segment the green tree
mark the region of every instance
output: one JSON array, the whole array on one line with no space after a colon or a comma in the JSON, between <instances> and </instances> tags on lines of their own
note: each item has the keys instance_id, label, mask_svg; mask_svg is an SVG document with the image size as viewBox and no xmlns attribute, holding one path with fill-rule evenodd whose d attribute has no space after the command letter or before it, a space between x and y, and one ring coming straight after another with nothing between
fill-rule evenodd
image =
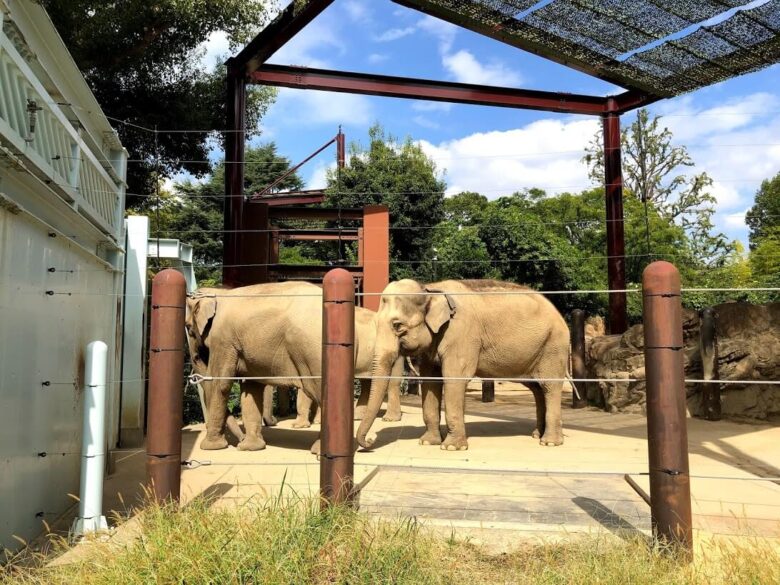
<instances>
[{"instance_id":1,"label":"green tree","mask_svg":"<svg viewBox=\"0 0 780 585\"><path fill-rule=\"evenodd\" d=\"M391 279L414 277L424 280L432 279L433 228L444 218L444 198L445 182L438 176L435 163L409 138L402 142L387 134L378 124L369 129L370 142L367 149L353 143L350 147L349 163L342 171L335 170L328 173L326 203L331 206L360 207L370 204L383 204L389 208L391 227L390 241Z\"/></svg>"},{"instance_id":2,"label":"green tree","mask_svg":"<svg viewBox=\"0 0 780 585\"><path fill-rule=\"evenodd\" d=\"M127 120L127 125L114 122L132 162L128 166L128 206L138 203L133 193L146 194L153 192L159 175L169 176L177 171L185 170L199 177L209 173L208 155L215 140L222 141L223 135L213 130L225 127L224 67L209 72L201 63L202 51L198 47L215 31L227 32L232 51L248 41L266 19L271 3L266 0L127 0L120 2L106 2L94 0L39 0L46 9L106 114L116 119ZM259 119L275 94L267 88L252 88L247 98L247 128L251 134L257 127ZM176 131L153 133L138 126Z\"/></svg>"},{"instance_id":3,"label":"green tree","mask_svg":"<svg viewBox=\"0 0 780 585\"><path fill-rule=\"evenodd\" d=\"M733 249L733 242L729 242L723 233L715 233L712 219L717 201L708 190L713 180L705 173L690 175L683 172L695 164L684 146L672 145L673 136L669 128L660 126L661 118L657 116L651 118L647 110L639 109L635 121L628 127L623 129L621 135L622 163L626 199L633 197L643 204L644 208L635 210L641 215L648 217L643 228L646 238L646 250L648 254L655 252L647 238L647 233L653 228L651 218L654 213L671 222L681 226L689 237L688 243L695 258L704 266L713 266L722 264ZM590 177L595 183L604 185L604 160L600 132L588 146L583 161L588 165Z\"/></svg>"},{"instance_id":4,"label":"green tree","mask_svg":"<svg viewBox=\"0 0 780 585\"><path fill-rule=\"evenodd\" d=\"M147 197L130 209L130 213L150 215L150 235L174 238L192 245L196 264L196 277L202 285L215 284L221 280L221 267L223 248L224 162L220 162L206 181L199 183L188 181L174 184L172 191L161 190L161 197ZM260 146L247 148L245 155L245 193L251 193L259 191L271 183L291 167L290 160L278 154L275 143L268 143ZM301 189L304 181L294 172L279 184L279 190ZM291 261L297 258L298 252L282 248L279 255Z\"/></svg>"},{"instance_id":5,"label":"green tree","mask_svg":"<svg viewBox=\"0 0 780 585\"><path fill-rule=\"evenodd\" d=\"M764 236L777 237L772 235L773 231L780 228L780 172L771 179L764 180L756 194L753 207L747 212L745 220L750 230L749 234L750 250L758 248Z\"/></svg>"}]
</instances>

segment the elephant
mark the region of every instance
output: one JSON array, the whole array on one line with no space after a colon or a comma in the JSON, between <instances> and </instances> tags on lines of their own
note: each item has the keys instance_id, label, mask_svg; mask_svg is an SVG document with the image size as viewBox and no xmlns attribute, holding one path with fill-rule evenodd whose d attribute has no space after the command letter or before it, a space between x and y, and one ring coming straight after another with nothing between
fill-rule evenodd
<instances>
[{"instance_id":1,"label":"elephant","mask_svg":"<svg viewBox=\"0 0 780 585\"><path fill-rule=\"evenodd\" d=\"M423 445L437 445L446 450L466 450L468 446L464 420L466 384L473 377L492 377L508 379L529 378L539 380L525 383L533 393L536 405L536 427L532 435L543 445L562 445L561 398L564 380L569 378L570 343L568 327L557 309L542 295L520 285L492 280L448 280L425 285L409 279L390 283L383 292L377 317L377 332L370 394L366 412L357 432L357 441L362 448L370 448L374 441L367 436L380 407L387 383L382 377L387 376L399 355L413 357L422 377L445 377L444 382L424 380L421 393L423 413L426 430L418 442ZM447 431L442 436L440 427L442 393L444 400Z\"/></svg>"},{"instance_id":2,"label":"elephant","mask_svg":"<svg viewBox=\"0 0 780 585\"><path fill-rule=\"evenodd\" d=\"M302 282L281 282L254 285L232 289L201 288L187 298L185 322L189 349L195 373L216 379L203 381L207 415L207 433L199 447L208 450L225 448L228 444L224 433L227 414L227 396L235 378L254 378L241 383L241 404L246 433L238 446L240 450L259 450L265 448L262 432L263 417L268 423L271 386L297 387L299 391L299 426L307 426L311 403L320 404L320 380L313 378L321 374L322 288L316 285ZM376 335L376 313L367 309L355 307L355 375L367 377L370 373ZM400 378L390 388L387 417L400 419ZM393 369L395 376L403 374L403 362L399 359ZM366 379L360 384L367 398L370 384ZM319 447L318 440L311 449L315 453Z\"/></svg>"}]
</instances>

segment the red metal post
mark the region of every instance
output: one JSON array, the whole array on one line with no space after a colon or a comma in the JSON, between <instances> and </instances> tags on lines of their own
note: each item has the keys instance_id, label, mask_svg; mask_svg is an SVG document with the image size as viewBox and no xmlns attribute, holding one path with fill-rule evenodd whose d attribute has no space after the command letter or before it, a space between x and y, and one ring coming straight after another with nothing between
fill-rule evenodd
<instances>
[{"instance_id":1,"label":"red metal post","mask_svg":"<svg viewBox=\"0 0 780 585\"><path fill-rule=\"evenodd\" d=\"M379 205L369 205L364 208L363 237L362 255L363 259L363 293L381 293L389 283L389 212L387 207ZM363 307L376 311L379 309L380 296L375 294L363 298Z\"/></svg>"},{"instance_id":2,"label":"red metal post","mask_svg":"<svg viewBox=\"0 0 780 585\"><path fill-rule=\"evenodd\" d=\"M272 255L272 235L269 217L269 207L266 203L244 201L243 222L243 230L238 241L240 245L237 255L235 281L237 286L269 282L269 266Z\"/></svg>"},{"instance_id":3,"label":"red metal post","mask_svg":"<svg viewBox=\"0 0 780 585\"><path fill-rule=\"evenodd\" d=\"M643 273L643 307L646 380L646 393L651 511L653 530L657 539L675 545L692 555L692 522L686 417L686 395L685 391L681 294L679 273L673 264L659 260L649 265Z\"/></svg>"},{"instance_id":4,"label":"red metal post","mask_svg":"<svg viewBox=\"0 0 780 585\"><path fill-rule=\"evenodd\" d=\"M607 250L608 258L608 285L610 290L622 290L626 288L624 226L622 179L620 118L615 111L615 100L608 98L608 113L603 116L604 158L605 178ZM609 312L608 327L610 333L617 334L625 332L627 324L626 292L609 293Z\"/></svg>"},{"instance_id":5,"label":"red metal post","mask_svg":"<svg viewBox=\"0 0 780 585\"><path fill-rule=\"evenodd\" d=\"M354 475L354 438L353 418L354 375L355 305L354 282L349 272L340 268L329 271L325 276L323 284L322 417L321 440L320 490L323 507L350 501L353 495Z\"/></svg>"},{"instance_id":6,"label":"red metal post","mask_svg":"<svg viewBox=\"0 0 780 585\"><path fill-rule=\"evenodd\" d=\"M178 502L180 494L181 454L181 431L183 423L184 349L185 306L186 284L183 275L174 269L166 269L155 275L152 285L152 308L149 363L149 378L147 420L147 457L146 461L147 481L157 502L172 500Z\"/></svg>"},{"instance_id":7,"label":"red metal post","mask_svg":"<svg viewBox=\"0 0 780 585\"><path fill-rule=\"evenodd\" d=\"M224 216L223 283L231 287L240 286L240 268L236 265L241 264L241 232L243 225L244 200L243 195L244 171L245 121L246 83L244 75L229 60L227 79L227 118L225 142L225 199Z\"/></svg>"},{"instance_id":8,"label":"red metal post","mask_svg":"<svg viewBox=\"0 0 780 585\"><path fill-rule=\"evenodd\" d=\"M336 138L337 154L337 164L338 168L343 169L345 166L346 153L345 140L345 136L340 128Z\"/></svg>"},{"instance_id":9,"label":"red metal post","mask_svg":"<svg viewBox=\"0 0 780 585\"><path fill-rule=\"evenodd\" d=\"M572 377L576 380L580 380L586 378L585 332L585 314L583 310L579 309L574 309L571 315L571 345ZM572 396L572 408L583 408L587 406L586 384L583 382L574 382Z\"/></svg>"}]
</instances>

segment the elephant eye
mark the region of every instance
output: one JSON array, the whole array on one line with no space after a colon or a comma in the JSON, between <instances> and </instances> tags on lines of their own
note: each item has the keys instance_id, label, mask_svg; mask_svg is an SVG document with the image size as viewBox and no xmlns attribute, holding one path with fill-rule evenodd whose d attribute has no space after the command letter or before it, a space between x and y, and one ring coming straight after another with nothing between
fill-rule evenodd
<instances>
[{"instance_id":1,"label":"elephant eye","mask_svg":"<svg viewBox=\"0 0 780 585\"><path fill-rule=\"evenodd\" d=\"M397 336L403 335L407 330L407 329L403 322L399 320L392 320L392 327Z\"/></svg>"}]
</instances>

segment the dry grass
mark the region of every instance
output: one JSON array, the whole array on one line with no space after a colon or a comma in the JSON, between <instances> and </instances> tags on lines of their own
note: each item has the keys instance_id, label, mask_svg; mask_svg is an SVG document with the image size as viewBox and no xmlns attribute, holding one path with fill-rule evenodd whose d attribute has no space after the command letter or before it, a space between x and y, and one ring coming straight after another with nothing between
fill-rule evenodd
<instances>
[{"instance_id":1,"label":"dry grass","mask_svg":"<svg viewBox=\"0 0 780 585\"><path fill-rule=\"evenodd\" d=\"M580 584L761 584L780 583L780 556L775 548L761 539L707 544L693 565L686 564L639 539L624 541L609 537L580 539L568 543L528 545L510 554L490 556L477 547L456 538L446 540L428 533L414 521L378 521L343 507L320 513L317 501L278 498L266 504L249 503L240 508L215 509L205 501L195 501L182 511L151 505L144 510L141 521L142 536L125 545L94 542L81 561L58 567L46 567L42 558L31 566L12 561L0 570L0 582L70 584L265 583L318 584L331 583L368 584L390 583L429 584L463 582L468 585L509 583Z\"/></svg>"}]
</instances>

